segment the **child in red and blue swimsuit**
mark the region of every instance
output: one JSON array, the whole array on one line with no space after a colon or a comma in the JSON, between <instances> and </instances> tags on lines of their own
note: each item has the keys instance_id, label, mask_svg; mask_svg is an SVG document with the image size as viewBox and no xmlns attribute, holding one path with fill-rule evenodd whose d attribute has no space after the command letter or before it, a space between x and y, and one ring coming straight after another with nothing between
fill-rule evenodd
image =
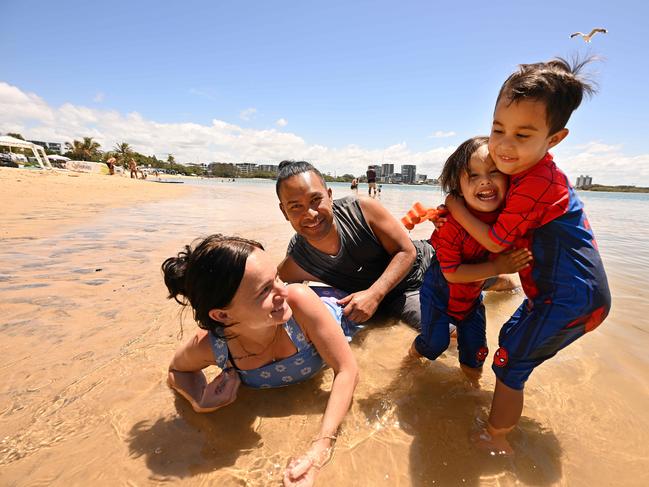
<instances>
[{"instance_id":1,"label":"child in red and blue swimsuit","mask_svg":"<svg viewBox=\"0 0 649 487\"><path fill-rule=\"evenodd\" d=\"M556 166L548 150L562 141L569 132L565 127L571 114L580 105L584 92L589 94L594 91L578 74L584 63L572 67L561 58L545 63L523 65L504 82L497 99L488 151L499 170L510 176L510 186L506 196L505 206L495 223L490 225L475 218L458 197L447 197L447 206L454 218L479 242L494 254L510 248L529 248L534 256L533 264L519 272L527 299L500 331L499 347L494 356L493 369L497 378L490 416L485 429L473 436L478 445L493 452L508 454L513 452L505 436L517 423L522 413L524 384L533 369L581 336L601 324L610 310L611 300L606 276L594 237L581 203L566 177Z\"/></svg>"},{"instance_id":2,"label":"child in red and blue swimsuit","mask_svg":"<svg viewBox=\"0 0 649 487\"><path fill-rule=\"evenodd\" d=\"M444 225L434 231L430 241L436 251L436 255L425 275L420 294L422 323L421 332L416 338L411 348L411 355L435 359L448 348L450 341L449 324L456 325L460 366L470 380L476 381L481 373L483 363L488 354L485 326L485 313L481 294L485 279L496 275L516 272L529 264L532 255L525 249L500 254L495 260L489 260L489 252L473 238L450 215ZM440 178L442 187L446 192L464 197L470 212L482 221L492 223L497 219L508 185L508 178L496 168L488 153L488 137L475 137L462 143L446 161Z\"/></svg>"}]
</instances>

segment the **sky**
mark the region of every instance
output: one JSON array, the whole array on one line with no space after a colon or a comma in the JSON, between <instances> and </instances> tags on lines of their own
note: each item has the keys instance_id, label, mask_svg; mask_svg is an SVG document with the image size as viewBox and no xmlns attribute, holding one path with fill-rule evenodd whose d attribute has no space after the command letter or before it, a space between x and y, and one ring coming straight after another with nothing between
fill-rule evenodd
<instances>
[{"instance_id":1,"label":"sky","mask_svg":"<svg viewBox=\"0 0 649 487\"><path fill-rule=\"evenodd\" d=\"M649 186L649 96L645 87L649 76L649 41L645 34L649 3L637 1L580 1L456 2L359 0L297 1L179 1L154 0L105 2L0 0L0 133L19 132L27 139L65 142L91 135L106 151L125 141L139 152L165 159L171 152L179 162L253 162L271 164L285 159L308 160L325 173L362 175L370 163L417 164L417 172L436 178L446 157L466 138L489 133L495 99L502 82L520 64L565 57L596 55L601 59L588 69L599 88L596 96L585 100L567 124L571 134L553 150L556 161L573 182L582 174L592 175L594 183ZM590 44L569 35L576 31L588 32L594 27L606 27L609 33L596 35Z\"/></svg>"}]
</instances>

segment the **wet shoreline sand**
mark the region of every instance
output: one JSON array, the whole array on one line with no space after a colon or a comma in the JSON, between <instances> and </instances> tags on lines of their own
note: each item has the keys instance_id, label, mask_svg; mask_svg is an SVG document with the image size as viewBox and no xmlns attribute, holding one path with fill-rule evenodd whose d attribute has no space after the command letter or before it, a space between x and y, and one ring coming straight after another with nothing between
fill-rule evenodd
<instances>
[{"instance_id":1,"label":"wet shoreline sand","mask_svg":"<svg viewBox=\"0 0 649 487\"><path fill-rule=\"evenodd\" d=\"M272 186L238 183L197 186L152 184L146 181L130 181L119 198L106 177L91 184L88 176L46 178L38 174L30 184L35 195L53 192L54 180L74 180L78 193L104 203L92 208L80 199L51 209L61 218L53 223L39 205L21 204L15 212L4 211L0 246L0 318L3 382L0 388L0 475L6 485L116 484L153 485L170 482L186 485L276 485L288 457L304 449L316 432L332 380L330 370L308 383L281 390L255 391L242 387L235 404L209 415L198 415L164 385L165 371L175 346L190 337L195 326L190 313L180 314L176 303L166 300L159 264L195 237L216 232L233 233L260 240L275 259L282 258L292 230L279 211ZM387 323L363 333L352 345L363 374L351 410L344 424L333 463L322 471L318 485L613 485L643 485L647 483L646 402L649 393L646 328L640 324L647 300L647 290L628 280L615 254L606 260L614 298L614 310L605 324L538 369L530 380L521 426L512 439L519 453L513 460L491 459L474 452L467 438L475 417L486 413L494 383L492 371L485 369L481 391L470 388L457 367L457 352L449 351L435 363L409 363L403 359L414 332L401 324ZM515 294L487 295L489 348L495 349L498 328L523 297ZM9 198L21 199L23 187L4 183L22 174L1 170L0 181ZM384 203L396 215L405 204L386 195ZM597 214L589 213L597 232ZM420 226L418 238L431 231Z\"/></svg>"}]
</instances>

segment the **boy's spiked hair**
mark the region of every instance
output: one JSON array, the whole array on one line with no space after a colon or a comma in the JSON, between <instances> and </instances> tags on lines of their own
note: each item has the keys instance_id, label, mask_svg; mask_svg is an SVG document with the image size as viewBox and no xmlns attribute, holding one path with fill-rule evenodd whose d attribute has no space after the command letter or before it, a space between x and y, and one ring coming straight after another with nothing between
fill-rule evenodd
<instances>
[{"instance_id":1,"label":"boy's spiked hair","mask_svg":"<svg viewBox=\"0 0 649 487\"><path fill-rule=\"evenodd\" d=\"M460 182L461 176L464 172L468 174L470 169L469 165L471 157L475 151L484 145L488 145L488 137L484 136L477 136L467 140L460 144L456 150L449 156L444 165L439 179L442 190L446 193L456 196L461 196Z\"/></svg>"},{"instance_id":2,"label":"boy's spiked hair","mask_svg":"<svg viewBox=\"0 0 649 487\"><path fill-rule=\"evenodd\" d=\"M509 105L522 100L542 101L546 106L547 124L550 130L550 135L554 134L565 127L572 113L581 103L584 93L590 96L596 92L596 88L593 82L581 75L582 68L596 59L593 57L589 57L584 60L574 59L572 64L562 58L556 58L547 62L519 65L519 69L508 78L501 87L496 104L504 97Z\"/></svg>"}]
</instances>

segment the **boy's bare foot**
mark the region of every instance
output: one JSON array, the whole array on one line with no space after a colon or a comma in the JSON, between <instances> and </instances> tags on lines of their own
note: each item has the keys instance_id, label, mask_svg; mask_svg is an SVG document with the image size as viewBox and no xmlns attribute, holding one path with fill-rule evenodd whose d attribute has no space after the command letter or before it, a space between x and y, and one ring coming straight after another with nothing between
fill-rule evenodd
<instances>
[{"instance_id":1,"label":"boy's bare foot","mask_svg":"<svg viewBox=\"0 0 649 487\"><path fill-rule=\"evenodd\" d=\"M496 429L487 424L487 426L471 434L471 440L478 449L486 452L493 456L514 456L514 451L507 439L506 436L513 428Z\"/></svg>"},{"instance_id":2,"label":"boy's bare foot","mask_svg":"<svg viewBox=\"0 0 649 487\"><path fill-rule=\"evenodd\" d=\"M460 364L461 369L465 375L472 387L476 389L480 389L480 380L482 373L482 368L475 368L467 366L463 364Z\"/></svg>"}]
</instances>

